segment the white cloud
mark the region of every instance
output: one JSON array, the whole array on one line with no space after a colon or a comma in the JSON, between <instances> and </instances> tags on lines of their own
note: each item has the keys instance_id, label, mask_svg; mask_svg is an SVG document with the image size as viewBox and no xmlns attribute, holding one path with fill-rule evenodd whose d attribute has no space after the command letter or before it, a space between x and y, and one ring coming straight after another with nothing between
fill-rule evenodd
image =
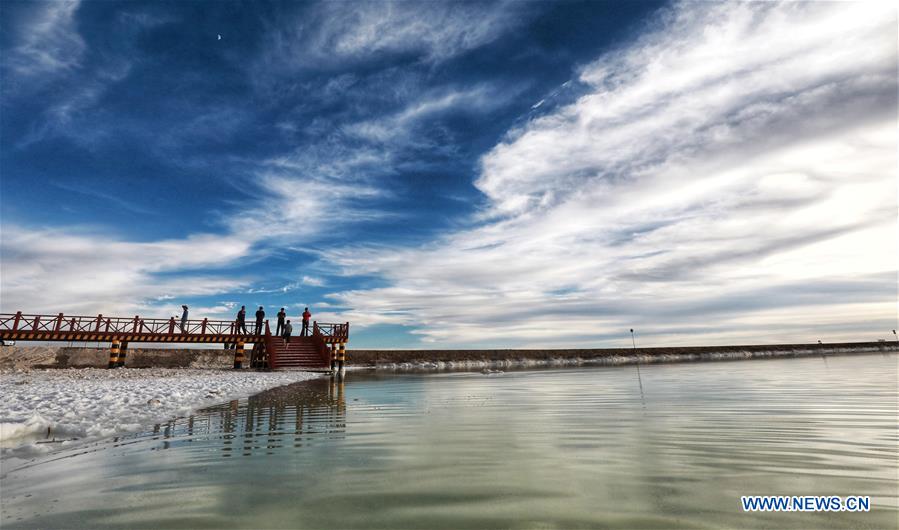
<instances>
[{"instance_id":1,"label":"white cloud","mask_svg":"<svg viewBox=\"0 0 899 530\"><path fill-rule=\"evenodd\" d=\"M176 299L234 291L248 283L246 279L222 277L202 272L202 268L230 263L247 255L251 244L231 236L196 235L184 239L147 242L129 242L94 233L77 233L70 230L30 230L4 224L0 246L2 257L2 308L5 313L23 309L30 312L92 312L100 308L109 313L133 314L148 307L167 309L180 306Z\"/></svg>"},{"instance_id":2,"label":"white cloud","mask_svg":"<svg viewBox=\"0 0 899 530\"><path fill-rule=\"evenodd\" d=\"M333 294L335 302L350 309L334 317L360 324L400 324L414 327L424 340L446 345L491 343L510 346L592 345L628 341L626 330L634 326L658 344L743 341L867 340L895 326L897 251L896 206L896 12L876 4L682 4L664 14L662 27L625 48L585 66L579 76L586 93L572 103L525 124L483 157L481 174L475 184L489 199L486 225L452 234L424 248L357 248L330 251L325 256L348 274L378 275L388 286Z\"/></svg>"},{"instance_id":3,"label":"white cloud","mask_svg":"<svg viewBox=\"0 0 899 530\"><path fill-rule=\"evenodd\" d=\"M485 156L477 187L493 200L499 212L516 212L569 193L594 180L612 180L619 175L636 176L688 157L692 163L706 152L721 158L734 150L736 155L844 127L844 121L870 118L896 100L887 89L895 83L896 42L889 36L896 13L867 4L844 10L830 5L808 6L746 3L716 6L685 4L670 15L665 27L631 47L584 67L580 79L590 91L572 105L531 122Z\"/></svg>"},{"instance_id":4,"label":"white cloud","mask_svg":"<svg viewBox=\"0 0 899 530\"><path fill-rule=\"evenodd\" d=\"M352 183L321 177L281 163L280 167L264 171L258 176L263 196L237 215L229 218L228 224L231 232L241 239L252 241L299 242L309 242L349 224L375 220L389 214L366 207L366 203L372 199L385 196L385 192L363 183Z\"/></svg>"},{"instance_id":5,"label":"white cloud","mask_svg":"<svg viewBox=\"0 0 899 530\"><path fill-rule=\"evenodd\" d=\"M324 280L320 278L306 275L304 275L301 279L300 283L307 286L320 287L325 285Z\"/></svg>"},{"instance_id":6,"label":"white cloud","mask_svg":"<svg viewBox=\"0 0 899 530\"><path fill-rule=\"evenodd\" d=\"M225 234L198 233L182 238L139 242L120 239L105 233L75 227L60 229L34 229L4 224L0 238L2 265L0 272L0 304L3 312L92 312L100 308L107 313L133 314L136 310L178 314L181 301L191 297L233 292L260 293L285 292L301 285L320 286L325 284L320 278L306 275L298 282L274 289L250 288L259 276L204 273L204 269L237 265L264 254L272 246L313 242L349 224L376 219L382 215L358 203L384 194L370 187L303 177L283 170L262 175L260 183L263 195L243 206L225 222ZM222 305L202 308L204 316L226 316L227 308Z\"/></svg>"}]
</instances>

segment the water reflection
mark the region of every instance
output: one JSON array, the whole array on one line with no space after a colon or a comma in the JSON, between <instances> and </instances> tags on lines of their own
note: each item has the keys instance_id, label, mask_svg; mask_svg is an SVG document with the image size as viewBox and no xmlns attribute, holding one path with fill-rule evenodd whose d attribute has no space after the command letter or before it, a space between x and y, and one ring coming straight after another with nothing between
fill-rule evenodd
<instances>
[{"instance_id":1,"label":"water reflection","mask_svg":"<svg viewBox=\"0 0 899 530\"><path fill-rule=\"evenodd\" d=\"M256 455L261 454L273 455L286 447L301 448L305 444L326 439L342 439L346 432L345 381L333 377L308 381L269 390L243 400L237 400L204 409L186 419L180 418L156 425L152 429L152 439L162 442L158 449L167 450L187 444L216 442L223 457ZM118 438L113 441L119 444L126 444L143 435Z\"/></svg>"}]
</instances>

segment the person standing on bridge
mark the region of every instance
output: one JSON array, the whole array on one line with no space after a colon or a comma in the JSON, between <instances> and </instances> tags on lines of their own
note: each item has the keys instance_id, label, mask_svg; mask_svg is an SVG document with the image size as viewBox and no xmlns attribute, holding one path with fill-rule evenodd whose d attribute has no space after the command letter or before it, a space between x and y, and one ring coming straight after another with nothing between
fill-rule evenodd
<instances>
[{"instance_id":1,"label":"person standing on bridge","mask_svg":"<svg viewBox=\"0 0 899 530\"><path fill-rule=\"evenodd\" d=\"M285 308L282 307L277 314L277 323L276 336L281 336L283 333L285 322L286 315Z\"/></svg>"},{"instance_id":2,"label":"person standing on bridge","mask_svg":"<svg viewBox=\"0 0 899 530\"><path fill-rule=\"evenodd\" d=\"M306 307L302 315L302 325L301 336L305 337L308 333L309 327L309 321L311 317L311 314L308 307Z\"/></svg>"},{"instance_id":3,"label":"person standing on bridge","mask_svg":"<svg viewBox=\"0 0 899 530\"><path fill-rule=\"evenodd\" d=\"M292 326L289 319L288 319L284 325L283 332L283 338L286 344L290 342L290 338L292 331Z\"/></svg>"},{"instance_id":4,"label":"person standing on bridge","mask_svg":"<svg viewBox=\"0 0 899 530\"><path fill-rule=\"evenodd\" d=\"M245 306L241 306L241 308L237 315L236 324L236 328L235 332L238 333L249 334L246 327L245 322L246 313Z\"/></svg>"},{"instance_id":5,"label":"person standing on bridge","mask_svg":"<svg viewBox=\"0 0 899 530\"><path fill-rule=\"evenodd\" d=\"M186 305L182 305L183 312L181 317L180 326L181 333L185 333L186 332L185 328L187 323L188 317L188 306Z\"/></svg>"},{"instance_id":6,"label":"person standing on bridge","mask_svg":"<svg viewBox=\"0 0 899 530\"><path fill-rule=\"evenodd\" d=\"M261 335L262 330L263 320L265 316L264 308L261 305L257 311L256 310L255 317L256 315L255 331L254 335Z\"/></svg>"}]
</instances>

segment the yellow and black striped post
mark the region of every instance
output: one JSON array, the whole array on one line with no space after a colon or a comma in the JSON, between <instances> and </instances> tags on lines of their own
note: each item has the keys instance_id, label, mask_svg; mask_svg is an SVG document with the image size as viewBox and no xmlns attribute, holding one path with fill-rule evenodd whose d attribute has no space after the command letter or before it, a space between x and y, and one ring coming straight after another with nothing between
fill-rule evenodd
<instances>
[{"instance_id":1,"label":"yellow and black striped post","mask_svg":"<svg viewBox=\"0 0 899 530\"><path fill-rule=\"evenodd\" d=\"M329 344L330 352L330 370L333 372L336 366L338 349L337 344L332 343Z\"/></svg>"},{"instance_id":2,"label":"yellow and black striped post","mask_svg":"<svg viewBox=\"0 0 899 530\"><path fill-rule=\"evenodd\" d=\"M120 349L120 342L117 340L112 340L108 364L108 369L115 368L117 366Z\"/></svg>"},{"instance_id":3,"label":"yellow and black striped post","mask_svg":"<svg viewBox=\"0 0 899 530\"><path fill-rule=\"evenodd\" d=\"M341 375L343 375L345 371L345 357L346 353L345 348L345 342L340 342L338 349L337 358L338 370Z\"/></svg>"},{"instance_id":4,"label":"yellow and black striped post","mask_svg":"<svg viewBox=\"0 0 899 530\"><path fill-rule=\"evenodd\" d=\"M241 369L244 361L244 342L238 341L236 345L235 353L233 369Z\"/></svg>"},{"instance_id":5,"label":"yellow and black striped post","mask_svg":"<svg viewBox=\"0 0 899 530\"><path fill-rule=\"evenodd\" d=\"M119 367L124 367L126 359L128 346L128 341L122 341L120 347L118 359L116 366Z\"/></svg>"}]
</instances>

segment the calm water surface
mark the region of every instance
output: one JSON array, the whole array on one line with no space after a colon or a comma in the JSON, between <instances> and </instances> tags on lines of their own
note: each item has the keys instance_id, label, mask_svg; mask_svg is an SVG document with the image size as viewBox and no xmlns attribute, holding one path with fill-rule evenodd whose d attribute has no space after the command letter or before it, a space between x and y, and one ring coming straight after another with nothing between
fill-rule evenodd
<instances>
[{"instance_id":1,"label":"calm water surface","mask_svg":"<svg viewBox=\"0 0 899 530\"><path fill-rule=\"evenodd\" d=\"M385 375L348 374L343 384L324 379L285 387L212 408L141 434L54 454L27 466L2 471L2 527L85 528L233 527L250 528L576 528L580 527L681 528L896 528L897 516L897 355L877 355L648 366L510 372L502 374L460 373ZM741 494L824 495L871 495L870 513L745 514L740 509Z\"/></svg>"}]
</instances>

